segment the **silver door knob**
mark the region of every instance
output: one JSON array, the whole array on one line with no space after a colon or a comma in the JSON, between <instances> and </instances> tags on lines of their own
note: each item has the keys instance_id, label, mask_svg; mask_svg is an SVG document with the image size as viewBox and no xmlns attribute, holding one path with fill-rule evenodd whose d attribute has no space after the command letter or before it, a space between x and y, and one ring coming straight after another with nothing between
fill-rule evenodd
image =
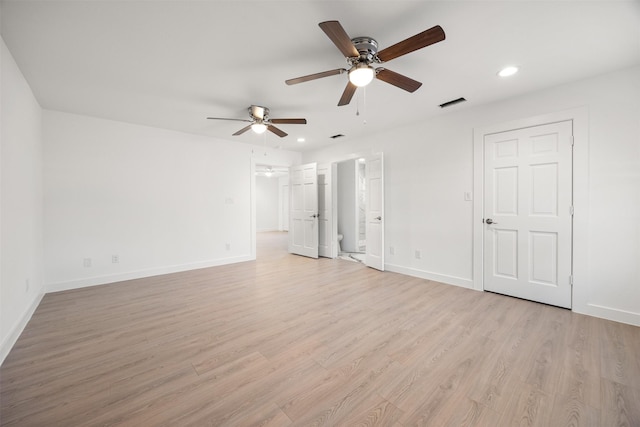
<instances>
[{"instance_id":1,"label":"silver door knob","mask_svg":"<svg viewBox=\"0 0 640 427\"><path fill-rule=\"evenodd\" d=\"M319 217L319 214L314 214L309 217L314 218L315 218Z\"/></svg>"},{"instance_id":2,"label":"silver door knob","mask_svg":"<svg viewBox=\"0 0 640 427\"><path fill-rule=\"evenodd\" d=\"M380 220L383 218L380 216L378 216L373 219Z\"/></svg>"},{"instance_id":3,"label":"silver door knob","mask_svg":"<svg viewBox=\"0 0 640 427\"><path fill-rule=\"evenodd\" d=\"M487 218L485 222L490 225L493 224L498 224L491 219L492 218Z\"/></svg>"}]
</instances>

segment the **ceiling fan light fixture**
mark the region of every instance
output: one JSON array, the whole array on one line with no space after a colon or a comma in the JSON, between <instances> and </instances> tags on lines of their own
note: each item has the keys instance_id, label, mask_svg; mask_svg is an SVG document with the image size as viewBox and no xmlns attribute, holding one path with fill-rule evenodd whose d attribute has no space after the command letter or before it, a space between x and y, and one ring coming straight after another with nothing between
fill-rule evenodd
<instances>
[{"instance_id":1,"label":"ceiling fan light fixture","mask_svg":"<svg viewBox=\"0 0 640 427\"><path fill-rule=\"evenodd\" d=\"M251 129L257 134L263 134L267 129L267 125L266 125L262 123L255 123L251 125Z\"/></svg>"},{"instance_id":2,"label":"ceiling fan light fixture","mask_svg":"<svg viewBox=\"0 0 640 427\"><path fill-rule=\"evenodd\" d=\"M359 63L352 68L349 72L349 81L353 84L358 87L363 87L369 84L373 79L375 75L375 71L372 67L365 63Z\"/></svg>"}]
</instances>

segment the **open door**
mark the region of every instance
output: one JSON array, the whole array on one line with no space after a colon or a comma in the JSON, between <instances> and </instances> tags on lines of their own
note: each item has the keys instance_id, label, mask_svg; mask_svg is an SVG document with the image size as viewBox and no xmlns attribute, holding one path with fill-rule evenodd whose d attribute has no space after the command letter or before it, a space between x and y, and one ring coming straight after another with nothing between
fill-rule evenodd
<instances>
[{"instance_id":1,"label":"open door","mask_svg":"<svg viewBox=\"0 0 640 427\"><path fill-rule=\"evenodd\" d=\"M337 256L337 215L334 211L336 193L335 184L335 178L337 171L337 165L333 163L331 164L320 164L317 169L318 177L318 218L319 240L318 246L319 252L319 256L323 257L334 258Z\"/></svg>"},{"instance_id":2,"label":"open door","mask_svg":"<svg viewBox=\"0 0 640 427\"><path fill-rule=\"evenodd\" d=\"M366 246L365 265L384 272L384 190L383 155L381 153L376 155L371 156L366 159Z\"/></svg>"},{"instance_id":3,"label":"open door","mask_svg":"<svg viewBox=\"0 0 640 427\"><path fill-rule=\"evenodd\" d=\"M289 242L289 252L295 254L301 255L318 259L318 238L319 234L318 219L318 190L317 167L316 163L313 163L304 165L292 167L290 171L290 213Z\"/></svg>"}]
</instances>

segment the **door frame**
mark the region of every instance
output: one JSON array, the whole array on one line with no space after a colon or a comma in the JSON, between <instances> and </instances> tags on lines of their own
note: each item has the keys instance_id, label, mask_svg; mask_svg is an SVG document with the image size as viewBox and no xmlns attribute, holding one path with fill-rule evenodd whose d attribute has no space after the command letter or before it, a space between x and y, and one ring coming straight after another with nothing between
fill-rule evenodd
<instances>
[{"instance_id":1,"label":"door frame","mask_svg":"<svg viewBox=\"0 0 640 427\"><path fill-rule=\"evenodd\" d=\"M584 313L588 308L588 202L588 110L586 106L573 109L536 116L482 127L474 128L473 142L474 188L473 217L473 289L480 291L484 291L484 226L482 222L484 215L484 139L485 135L564 121L572 121L574 143L572 177L573 175L573 203L574 209L572 243L572 253L573 289L572 287L573 311Z\"/></svg>"},{"instance_id":2,"label":"door frame","mask_svg":"<svg viewBox=\"0 0 640 427\"><path fill-rule=\"evenodd\" d=\"M380 155L385 156L383 151L368 150L370 151L362 151L343 155L321 163L319 161L318 165L331 165L331 169L333 174L331 191L333 192L332 197L333 206L332 207L331 219L333 231L331 235L332 257L330 258L335 258L338 256L337 227L337 187L337 164L341 162L363 158L367 159L369 157L373 155ZM384 243L384 235L383 238L383 251L385 250ZM384 168L383 170L383 176L384 174ZM336 170L333 169L335 166Z\"/></svg>"}]
</instances>

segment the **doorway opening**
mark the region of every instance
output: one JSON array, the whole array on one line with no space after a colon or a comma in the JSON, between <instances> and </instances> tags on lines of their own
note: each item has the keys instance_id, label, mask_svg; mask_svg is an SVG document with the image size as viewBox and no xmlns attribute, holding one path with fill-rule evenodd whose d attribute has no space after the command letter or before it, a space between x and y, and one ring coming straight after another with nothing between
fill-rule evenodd
<instances>
[{"instance_id":1,"label":"doorway opening","mask_svg":"<svg viewBox=\"0 0 640 427\"><path fill-rule=\"evenodd\" d=\"M337 207L338 257L349 261L364 262L366 254L366 163L364 158L344 160L337 163Z\"/></svg>"},{"instance_id":2,"label":"doorway opening","mask_svg":"<svg viewBox=\"0 0 640 427\"><path fill-rule=\"evenodd\" d=\"M254 172L255 183L256 223L255 227L256 239L258 236L263 240L270 241L274 239L284 239L276 236L286 236L289 228L289 167L266 164L256 164ZM255 256L259 256L263 253L258 250Z\"/></svg>"}]
</instances>

